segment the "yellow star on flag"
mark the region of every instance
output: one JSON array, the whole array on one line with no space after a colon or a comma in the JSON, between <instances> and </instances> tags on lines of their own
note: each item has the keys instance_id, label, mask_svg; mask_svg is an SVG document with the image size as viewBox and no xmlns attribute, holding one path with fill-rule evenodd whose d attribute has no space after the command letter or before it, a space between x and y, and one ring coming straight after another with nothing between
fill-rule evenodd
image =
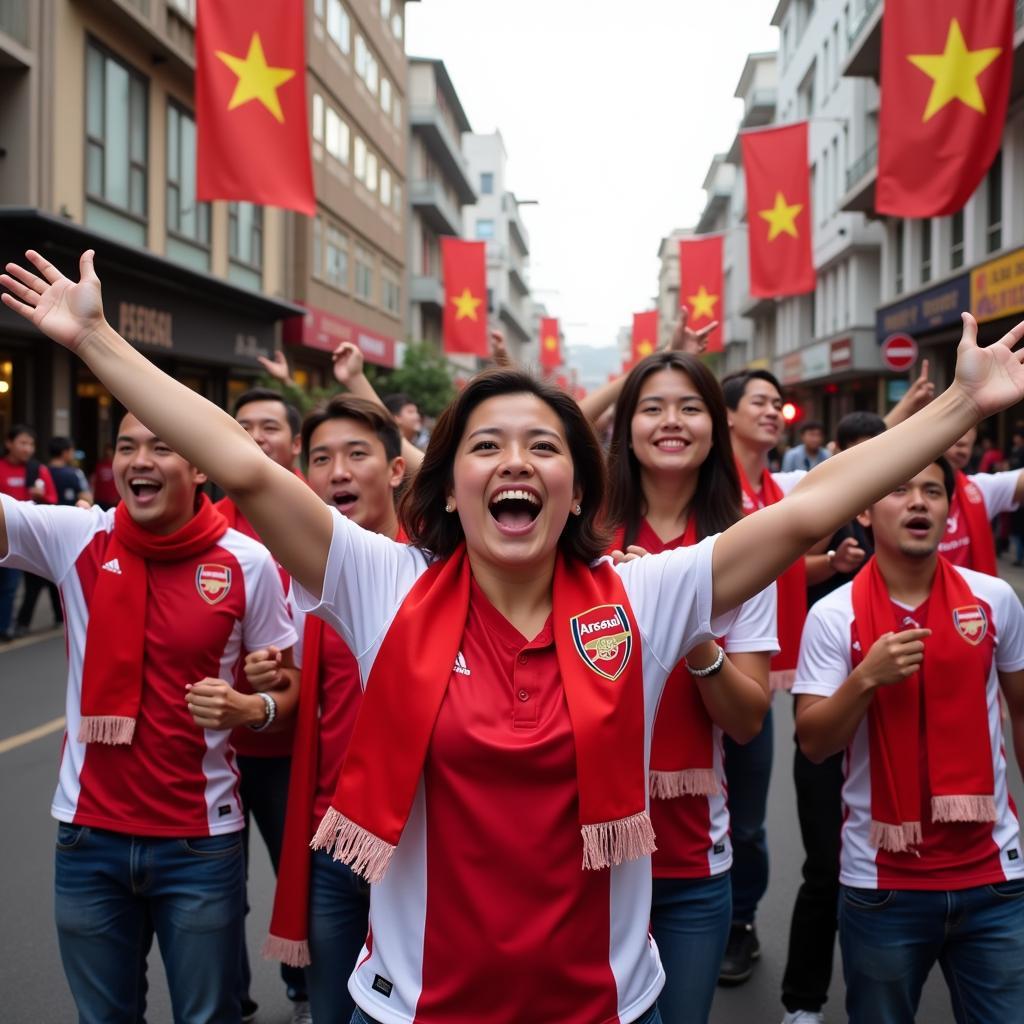
<instances>
[{"instance_id":1,"label":"yellow star on flag","mask_svg":"<svg viewBox=\"0 0 1024 1024\"><path fill-rule=\"evenodd\" d=\"M714 319L714 307L720 296L710 294L702 283L696 294L687 298L687 302L692 306L692 317L696 320L703 318Z\"/></svg>"},{"instance_id":2,"label":"yellow star on flag","mask_svg":"<svg viewBox=\"0 0 1024 1024\"><path fill-rule=\"evenodd\" d=\"M654 350L652 343L647 339L642 339L637 346L637 352L639 356L644 357L651 354Z\"/></svg>"},{"instance_id":3,"label":"yellow star on flag","mask_svg":"<svg viewBox=\"0 0 1024 1024\"><path fill-rule=\"evenodd\" d=\"M477 314L477 309L482 303L483 299L474 297L468 288L464 288L462 294L458 296L453 296L451 300L456 306L456 321L467 318L475 321L478 319Z\"/></svg>"},{"instance_id":4,"label":"yellow star on flag","mask_svg":"<svg viewBox=\"0 0 1024 1024\"><path fill-rule=\"evenodd\" d=\"M986 114L986 106L976 78L1000 56L1002 47L989 47L972 51L968 49L958 20L954 17L950 23L943 54L908 55L907 59L934 81L922 120L926 122L939 111L955 100L959 100L970 108L982 114Z\"/></svg>"},{"instance_id":5,"label":"yellow star on flag","mask_svg":"<svg viewBox=\"0 0 1024 1024\"><path fill-rule=\"evenodd\" d=\"M548 335L544 340L544 346L549 351L555 351L558 346L558 340L554 336Z\"/></svg>"},{"instance_id":6,"label":"yellow star on flag","mask_svg":"<svg viewBox=\"0 0 1024 1024\"><path fill-rule=\"evenodd\" d=\"M803 208L803 204L788 204L781 190L775 194L774 208L760 211L758 215L768 222L769 226L768 241L772 241L783 232L797 239L798 235L795 220Z\"/></svg>"},{"instance_id":7,"label":"yellow star on flag","mask_svg":"<svg viewBox=\"0 0 1024 1024\"><path fill-rule=\"evenodd\" d=\"M234 91L228 105L228 110L232 110L252 100L258 100L281 124L285 120L276 89L296 75L295 69L268 66L259 34L254 32L251 38L247 55L244 59L221 51L216 51L216 56L227 65L238 78Z\"/></svg>"}]
</instances>

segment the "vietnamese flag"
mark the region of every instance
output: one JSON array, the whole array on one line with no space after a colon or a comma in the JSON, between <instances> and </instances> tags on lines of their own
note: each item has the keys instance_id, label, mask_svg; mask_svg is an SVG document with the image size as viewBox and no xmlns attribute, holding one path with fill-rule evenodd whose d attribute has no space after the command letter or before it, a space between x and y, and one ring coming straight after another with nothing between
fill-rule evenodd
<instances>
[{"instance_id":1,"label":"vietnamese flag","mask_svg":"<svg viewBox=\"0 0 1024 1024\"><path fill-rule=\"evenodd\" d=\"M316 210L310 153L310 134L305 90L304 0L199 0L195 35L197 150L197 197L200 201L232 200L283 207L312 216Z\"/></svg>"},{"instance_id":2,"label":"vietnamese flag","mask_svg":"<svg viewBox=\"0 0 1024 1024\"><path fill-rule=\"evenodd\" d=\"M708 337L707 353L723 351L723 330L721 326L725 319L724 302L723 236L719 234L684 239L680 241L680 305L688 310L690 328L697 330L716 320L721 324Z\"/></svg>"},{"instance_id":3,"label":"vietnamese flag","mask_svg":"<svg viewBox=\"0 0 1024 1024\"><path fill-rule=\"evenodd\" d=\"M633 318L632 345L630 367L645 357L653 353L657 348L659 324L659 313L655 310L639 313L634 313Z\"/></svg>"},{"instance_id":4,"label":"vietnamese flag","mask_svg":"<svg viewBox=\"0 0 1024 1024\"><path fill-rule=\"evenodd\" d=\"M750 294L759 297L776 297L803 294L814 290L817 281L812 254L812 223L809 187L808 148L808 127L806 120L790 126L749 131L740 134L746 183L750 274Z\"/></svg>"},{"instance_id":5,"label":"vietnamese flag","mask_svg":"<svg viewBox=\"0 0 1024 1024\"><path fill-rule=\"evenodd\" d=\"M481 241L466 241L450 236L441 238L442 270L445 293L445 303L442 321L443 348L446 353L454 354L461 353L487 357L489 349L488 340L486 268L486 243Z\"/></svg>"},{"instance_id":6,"label":"vietnamese flag","mask_svg":"<svg viewBox=\"0 0 1024 1024\"><path fill-rule=\"evenodd\" d=\"M929 0L926 13L918 0L886 0L882 23L881 100L875 209L880 213L903 217L931 217L951 214L963 208L989 170L1001 146L1008 105L1014 58L1014 0Z\"/></svg>"},{"instance_id":7,"label":"vietnamese flag","mask_svg":"<svg viewBox=\"0 0 1024 1024\"><path fill-rule=\"evenodd\" d=\"M560 333L560 326L557 318L541 318L540 323L540 338L541 342L540 355L540 367L545 370L553 370L563 363L561 350Z\"/></svg>"}]
</instances>

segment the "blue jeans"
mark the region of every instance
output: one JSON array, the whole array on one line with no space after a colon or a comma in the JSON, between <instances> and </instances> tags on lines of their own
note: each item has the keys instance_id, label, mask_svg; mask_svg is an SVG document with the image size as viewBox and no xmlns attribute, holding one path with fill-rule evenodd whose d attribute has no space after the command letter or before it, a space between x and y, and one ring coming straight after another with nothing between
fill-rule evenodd
<instances>
[{"instance_id":1,"label":"blue jeans","mask_svg":"<svg viewBox=\"0 0 1024 1024\"><path fill-rule=\"evenodd\" d=\"M0 637L10 633L12 625L15 596L22 576L22 570L0 567Z\"/></svg>"},{"instance_id":2,"label":"blue jeans","mask_svg":"<svg viewBox=\"0 0 1024 1024\"><path fill-rule=\"evenodd\" d=\"M305 970L311 1011L316 1024L348 1024L355 1006L346 986L368 933L369 885L342 862L333 860L325 851L315 851L312 855L310 886L309 946L311 963Z\"/></svg>"},{"instance_id":3,"label":"blue jeans","mask_svg":"<svg viewBox=\"0 0 1024 1024\"><path fill-rule=\"evenodd\" d=\"M666 974L666 983L658 999L658 1006L664 1018L674 1024L706 1024L710 1012L722 958L725 952L732 918L731 883L727 872L715 877L699 879L654 878L651 917L651 930L658 947Z\"/></svg>"},{"instance_id":4,"label":"blue jeans","mask_svg":"<svg viewBox=\"0 0 1024 1024\"><path fill-rule=\"evenodd\" d=\"M240 833L184 839L146 838L61 823L58 827L55 872L55 913L61 958L81 1024L133 1024L144 1019L146 996L145 966L154 933L158 939L166 971L175 1024L240 1024L241 1013L236 986L244 917L244 867Z\"/></svg>"},{"instance_id":5,"label":"blue jeans","mask_svg":"<svg viewBox=\"0 0 1024 1024\"><path fill-rule=\"evenodd\" d=\"M872 890L842 886L839 904L839 932L847 994L847 1013L852 1024L912 1024L925 980L935 962L939 963L949 988L953 1012L957 1023L1020 1021L1024 997L1024 879L953 891Z\"/></svg>"},{"instance_id":6,"label":"blue jeans","mask_svg":"<svg viewBox=\"0 0 1024 1024\"><path fill-rule=\"evenodd\" d=\"M759 902L767 890L769 873L768 853L765 826L766 809L773 755L773 720L770 708L760 734L745 745L737 744L726 735L724 739L725 766L731 827L730 832L733 849L733 865L730 873L732 884L733 921L748 925L754 922Z\"/></svg>"},{"instance_id":7,"label":"blue jeans","mask_svg":"<svg viewBox=\"0 0 1024 1024\"><path fill-rule=\"evenodd\" d=\"M656 1003L652 1008L627 1024L663 1024L663 1019L659 1011L658 1006ZM380 1023L367 1016L357 1007L356 1007L349 1021L344 1024L378 1024ZM314 1017L315 1024L319 1024L318 1023Z\"/></svg>"}]
</instances>

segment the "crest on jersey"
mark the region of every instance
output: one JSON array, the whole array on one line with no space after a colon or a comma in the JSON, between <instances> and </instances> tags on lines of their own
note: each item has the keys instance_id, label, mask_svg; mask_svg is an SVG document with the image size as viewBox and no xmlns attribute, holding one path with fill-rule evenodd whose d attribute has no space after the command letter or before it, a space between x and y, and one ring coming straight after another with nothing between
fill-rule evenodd
<instances>
[{"instance_id":1,"label":"crest on jersey","mask_svg":"<svg viewBox=\"0 0 1024 1024\"><path fill-rule=\"evenodd\" d=\"M210 563L203 563L198 566L196 572L196 587L201 597L209 604L214 605L222 601L230 591L232 583L232 569L222 565Z\"/></svg>"},{"instance_id":2,"label":"crest on jersey","mask_svg":"<svg viewBox=\"0 0 1024 1024\"><path fill-rule=\"evenodd\" d=\"M988 622L987 616L983 608L979 605L961 606L953 610L953 618L955 626L962 637L969 643L976 646L981 643L987 634Z\"/></svg>"},{"instance_id":3,"label":"crest on jersey","mask_svg":"<svg viewBox=\"0 0 1024 1024\"><path fill-rule=\"evenodd\" d=\"M964 488L964 492L970 503L984 505L984 498L981 492L975 484L968 480Z\"/></svg>"},{"instance_id":4,"label":"crest on jersey","mask_svg":"<svg viewBox=\"0 0 1024 1024\"><path fill-rule=\"evenodd\" d=\"M632 651L633 634L626 611L622 605L607 604L594 607L570 618L570 628L576 650L587 666L609 681L616 681L627 665Z\"/></svg>"}]
</instances>

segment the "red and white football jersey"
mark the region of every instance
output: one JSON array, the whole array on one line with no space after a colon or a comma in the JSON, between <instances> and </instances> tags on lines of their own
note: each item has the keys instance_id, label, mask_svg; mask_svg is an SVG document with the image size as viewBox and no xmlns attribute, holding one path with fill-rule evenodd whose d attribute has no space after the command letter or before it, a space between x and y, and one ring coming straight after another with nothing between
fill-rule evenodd
<instances>
[{"instance_id":1,"label":"red and white football jersey","mask_svg":"<svg viewBox=\"0 0 1024 1024\"><path fill-rule=\"evenodd\" d=\"M936 823L932 821L927 773L922 771L921 802L922 843L913 852L895 853L870 846L871 798L871 772L868 717L863 718L846 752L840 882L848 886L875 889L955 890L1024 877L1024 868L1016 809L1007 789L1007 768L1001 721L998 672L1024 669L1024 609L1010 586L1004 580L957 566L985 613L995 642L995 656L989 670L986 687L994 775L997 818L996 822ZM829 697L836 692L866 652L861 649L852 607L852 583L848 583L819 600L808 613L793 692ZM925 619L921 609L911 609L893 602L907 628L914 628Z\"/></svg>"},{"instance_id":2,"label":"red and white football jersey","mask_svg":"<svg viewBox=\"0 0 1024 1024\"><path fill-rule=\"evenodd\" d=\"M518 1024L529 1019L576 1024L633 1020L655 1002L665 976L648 929L652 865L646 857L600 872L583 870L572 730L558 672L550 622L531 642L518 633L474 585L463 641L437 721L413 807L386 876L371 889L370 934L349 985L357 1004L382 1024ZM294 584L296 604L325 617L357 656L363 680L368 678L385 634L403 600L428 563L422 551L363 530L336 512L322 602ZM688 649L729 629L733 615L711 622L711 538L698 545L618 566L640 631L648 757L655 711L667 674Z\"/></svg>"},{"instance_id":3,"label":"red and white football jersey","mask_svg":"<svg viewBox=\"0 0 1024 1024\"><path fill-rule=\"evenodd\" d=\"M969 481L974 485L975 493L984 505L987 517L991 519L1002 513L1016 510L1018 506L1013 500L1020 473L1019 469L991 474L983 473L970 476ZM939 546L939 552L949 561L958 566L967 567L970 561L970 542L966 521L960 511L959 494L954 493L949 509L946 532Z\"/></svg>"},{"instance_id":4,"label":"red and white football jersey","mask_svg":"<svg viewBox=\"0 0 1024 1024\"><path fill-rule=\"evenodd\" d=\"M266 548L232 530L198 557L177 563L150 562L142 698L132 744L124 746L78 743L82 677L91 599L99 573L119 570L106 556L115 520L114 510L32 506L3 498L10 553L0 564L30 571L58 583L65 610L69 665L66 707L67 730L62 752L58 785L51 810L57 820L143 836L194 836L238 831L244 824L237 788L238 779L227 730L201 730L194 725L185 701L186 685L210 676L233 684L241 652L273 645L287 650L296 640L277 569Z\"/></svg>"}]
</instances>

